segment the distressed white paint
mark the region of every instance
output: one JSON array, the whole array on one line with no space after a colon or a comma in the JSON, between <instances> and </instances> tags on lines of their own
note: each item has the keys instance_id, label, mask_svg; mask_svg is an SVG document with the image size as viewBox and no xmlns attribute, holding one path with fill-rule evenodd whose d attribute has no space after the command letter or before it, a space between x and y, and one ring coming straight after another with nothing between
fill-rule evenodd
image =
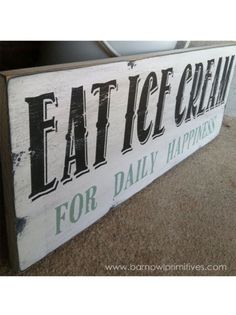
<instances>
[{"instance_id":1,"label":"distressed white paint","mask_svg":"<svg viewBox=\"0 0 236 315\"><path fill-rule=\"evenodd\" d=\"M23 270L34 263L96 221L108 212L110 208L119 204L149 184L155 179L216 137L220 130L224 111L224 104L178 127L176 126L174 116L176 97L182 73L187 64L192 64L194 70L195 63L203 62L205 71L207 60L235 54L235 47L230 46L155 57L136 61L133 68L129 67L126 61L114 62L90 67L20 76L10 79L8 86L8 99L12 152L16 153L23 152L18 166L14 166L14 180L15 210L17 218L26 218L26 225L22 232L18 235L17 242L20 269ZM33 201L29 199L31 184L30 178L29 129L29 120L28 105L25 101L25 97L34 97L45 93L54 92L58 100L58 107L48 106L47 118L54 116L58 123L58 132L51 132L48 136L47 142L48 150L48 174L49 180L55 177L61 180L63 173L66 143L65 136L67 132L72 87L78 87L82 85L86 91L86 109L88 136L88 163L90 172L74 179L65 185L59 184L56 190ZM159 88L161 79L161 70L173 67L174 77L170 77L171 93L166 96L163 115L164 135L154 139L150 138L144 145L140 144L137 138L137 117L135 121L133 139L133 150L125 154L121 153L123 145L129 83L128 77L140 74L140 87L137 99L139 104L140 94L144 80L151 71L156 72ZM96 134L96 126L98 110L98 96L91 93L92 84L99 82L104 82L117 79L118 89L111 91L111 95L108 136L107 143L107 164L96 169L92 168L95 160ZM96 200L97 208L81 216L77 223L70 223L68 213L65 209L65 220L61 222L61 233L56 234L56 207L72 199L78 192L82 194L93 185L97 186ZM213 132L178 156L167 163L167 155L169 143L193 129L198 127L211 119L215 119L215 128ZM158 152L154 172L123 191L114 198L115 174L121 171L127 173L132 162L134 172L140 159L147 155L147 169L151 168L151 152ZM147 121L146 125L155 118L159 90L149 98ZM188 104L191 84L186 85L184 104ZM207 91L206 99L208 101L211 83Z\"/></svg>"}]
</instances>

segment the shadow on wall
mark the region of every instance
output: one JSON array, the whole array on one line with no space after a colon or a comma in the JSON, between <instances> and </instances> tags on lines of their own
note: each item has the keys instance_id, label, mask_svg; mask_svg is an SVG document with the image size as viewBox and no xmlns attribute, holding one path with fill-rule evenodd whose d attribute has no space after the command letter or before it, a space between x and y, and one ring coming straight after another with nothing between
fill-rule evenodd
<instances>
[{"instance_id":1,"label":"shadow on wall","mask_svg":"<svg viewBox=\"0 0 236 315\"><path fill-rule=\"evenodd\" d=\"M0 71L39 66L82 61L107 58L115 55L104 46L108 45L117 52L122 55L130 55L134 54L152 52L156 51L177 49L187 47L192 47L207 46L219 44L233 43L228 41L145 41L111 41L107 42L101 41L0 41Z\"/></svg>"},{"instance_id":2,"label":"shadow on wall","mask_svg":"<svg viewBox=\"0 0 236 315\"><path fill-rule=\"evenodd\" d=\"M174 49L176 46L176 41L112 41L108 42L104 41L33 41L13 41L3 42L0 42L0 71L14 69L56 64L82 61L100 59L112 57L119 55L127 55ZM183 42L179 42L182 46L179 48L183 48Z\"/></svg>"},{"instance_id":3,"label":"shadow on wall","mask_svg":"<svg viewBox=\"0 0 236 315\"><path fill-rule=\"evenodd\" d=\"M13 69L25 68L38 66L49 65L82 61L86 60L106 58L110 56L99 46L98 42L92 41L85 42L81 41L73 42L67 42L63 41L59 42L36 42L38 41L33 42L27 41L23 42L18 42L14 41L10 42L5 42L1 41L0 44L0 71L3 71Z\"/></svg>"}]
</instances>

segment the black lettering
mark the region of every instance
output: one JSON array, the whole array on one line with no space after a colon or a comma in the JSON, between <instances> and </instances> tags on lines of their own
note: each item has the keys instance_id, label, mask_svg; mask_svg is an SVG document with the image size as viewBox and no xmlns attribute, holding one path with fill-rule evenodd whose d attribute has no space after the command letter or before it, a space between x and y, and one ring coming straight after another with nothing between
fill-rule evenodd
<instances>
[{"instance_id":1,"label":"black lettering","mask_svg":"<svg viewBox=\"0 0 236 315\"><path fill-rule=\"evenodd\" d=\"M197 110L196 105L195 105L198 99L200 94L200 90L202 85L203 73L203 64L201 63L199 63L195 65L195 71L194 75L193 82L190 94L190 98L188 108L187 114L185 120L185 122L189 121L191 118L191 116L192 114L195 119L196 117L196 112Z\"/></svg>"},{"instance_id":2,"label":"black lettering","mask_svg":"<svg viewBox=\"0 0 236 315\"><path fill-rule=\"evenodd\" d=\"M205 99L206 92L208 84L208 81L211 80L212 76L212 71L211 73L212 67L213 64L214 66L214 59L210 59L212 60L208 60L207 64L207 68L203 85L201 96L200 102L197 115L198 116L202 115L205 112L206 108L203 108Z\"/></svg>"},{"instance_id":3,"label":"black lettering","mask_svg":"<svg viewBox=\"0 0 236 315\"><path fill-rule=\"evenodd\" d=\"M180 111L181 111L182 104L184 97L184 92L186 83L188 83L192 78L192 68L191 64L188 64L185 68L185 69L182 75L178 91L176 99L175 114L175 121L178 128L182 123L184 119L185 111L186 113L186 108L183 109L181 113Z\"/></svg>"},{"instance_id":4,"label":"black lettering","mask_svg":"<svg viewBox=\"0 0 236 315\"><path fill-rule=\"evenodd\" d=\"M234 61L235 55L233 55L230 60L230 65L229 62L229 57L226 57L223 73L221 80L218 94L217 99L216 105L218 106L224 103L225 101L226 93L228 88L229 80L233 65Z\"/></svg>"},{"instance_id":5,"label":"black lettering","mask_svg":"<svg viewBox=\"0 0 236 315\"><path fill-rule=\"evenodd\" d=\"M220 57L218 62L217 67L215 74L214 79L211 90L209 98L208 103L206 110L208 110L214 108L215 104L216 94L218 86L219 78L221 67L222 61L222 57Z\"/></svg>"},{"instance_id":6,"label":"black lettering","mask_svg":"<svg viewBox=\"0 0 236 315\"><path fill-rule=\"evenodd\" d=\"M28 198L32 198L32 201L56 189L59 181L55 178L48 183L47 151L47 135L49 132L56 131L57 122L54 117L47 119L47 109L48 105L53 105L58 106L57 101L55 97L53 92L34 97L27 98L24 100L28 103L29 109L29 118L30 140L30 148L31 170L31 193Z\"/></svg>"},{"instance_id":7,"label":"black lettering","mask_svg":"<svg viewBox=\"0 0 236 315\"><path fill-rule=\"evenodd\" d=\"M71 169L73 164L75 164L75 169L74 176L78 177L85 173L89 172L87 158L87 136L88 134L86 128L86 116L85 118L86 106L85 93L82 86L76 88L72 88L72 92L70 110L69 118L68 131L66 137L67 142L66 147L65 161L64 168L63 178L61 180L64 184L72 180L71 175ZM74 137L72 134L72 127L74 132Z\"/></svg>"},{"instance_id":8,"label":"black lettering","mask_svg":"<svg viewBox=\"0 0 236 315\"><path fill-rule=\"evenodd\" d=\"M124 154L129 151L132 150L132 141L134 122L135 117L136 101L139 81L139 75L136 76L130 77L129 78L130 82L128 99L127 110L125 118L126 120L125 131L123 147L121 152Z\"/></svg>"},{"instance_id":9,"label":"black lettering","mask_svg":"<svg viewBox=\"0 0 236 315\"><path fill-rule=\"evenodd\" d=\"M147 114L148 110L147 110L149 99L149 95L154 93L157 89L157 78L155 73L151 72L147 77L144 83L144 84L141 95L140 100L138 112L137 111L138 117L137 128L138 138L141 144L145 144L149 138L152 126L152 122L151 121L149 125L145 130L146 118Z\"/></svg>"},{"instance_id":10,"label":"black lettering","mask_svg":"<svg viewBox=\"0 0 236 315\"><path fill-rule=\"evenodd\" d=\"M162 79L160 88L160 92L158 101L157 106L157 110L155 122L153 137L153 139L164 134L165 129L163 125L163 127L161 127L162 121L163 111L165 100L166 95L169 94L170 94L170 84L168 84L168 80L169 76L173 74L173 69L171 68L167 68L169 69L162 70Z\"/></svg>"},{"instance_id":11,"label":"black lettering","mask_svg":"<svg viewBox=\"0 0 236 315\"><path fill-rule=\"evenodd\" d=\"M99 83L93 84L91 92L95 95L99 92L99 101L98 120L96 125L97 129L97 135L96 154L95 163L92 165L96 168L97 168L107 163L106 159L107 139L109 123L108 118L109 118L110 98L110 91L115 88L117 87L116 79L105 83Z\"/></svg>"}]
</instances>

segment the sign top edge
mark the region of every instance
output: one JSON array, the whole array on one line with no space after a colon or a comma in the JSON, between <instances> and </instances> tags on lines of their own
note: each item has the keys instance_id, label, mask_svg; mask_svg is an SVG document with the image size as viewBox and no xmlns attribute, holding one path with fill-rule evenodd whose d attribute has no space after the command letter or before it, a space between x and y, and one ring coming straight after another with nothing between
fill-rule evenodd
<instances>
[{"instance_id":1,"label":"sign top edge","mask_svg":"<svg viewBox=\"0 0 236 315\"><path fill-rule=\"evenodd\" d=\"M136 61L155 57L159 57L169 55L185 53L196 51L204 50L208 50L216 48L232 47L236 47L236 43L232 43L228 44L196 47L190 48L172 50L140 54L131 55L127 56L115 57L100 59L76 62L42 66L27 68L23 68L14 70L0 71L0 75L4 77L6 80L10 80L12 78L42 73L68 70L93 66L107 64L111 63Z\"/></svg>"}]
</instances>

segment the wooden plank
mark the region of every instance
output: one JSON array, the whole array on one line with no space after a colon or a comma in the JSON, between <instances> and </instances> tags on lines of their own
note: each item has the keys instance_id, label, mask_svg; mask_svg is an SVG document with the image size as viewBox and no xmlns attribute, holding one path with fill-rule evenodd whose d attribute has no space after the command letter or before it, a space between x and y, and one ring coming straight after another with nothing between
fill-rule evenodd
<instances>
[{"instance_id":1,"label":"wooden plank","mask_svg":"<svg viewBox=\"0 0 236 315\"><path fill-rule=\"evenodd\" d=\"M5 72L1 74L0 120L1 158L3 175L5 204L8 227L9 245L12 264L17 268L24 270L106 214L111 208L116 206L149 184L155 179L216 137L220 130L231 79L235 64L235 56L236 46L229 46L190 50L140 56L48 67L43 67Z\"/></svg>"}]
</instances>

